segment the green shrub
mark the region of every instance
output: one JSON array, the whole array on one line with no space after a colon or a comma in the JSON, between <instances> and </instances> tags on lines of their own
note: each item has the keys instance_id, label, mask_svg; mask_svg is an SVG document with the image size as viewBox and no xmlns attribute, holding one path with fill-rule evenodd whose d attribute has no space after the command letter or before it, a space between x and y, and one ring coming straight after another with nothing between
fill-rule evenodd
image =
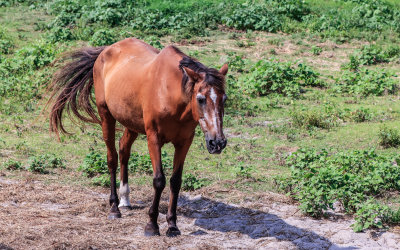
<instances>
[{"instance_id":1,"label":"green shrub","mask_svg":"<svg viewBox=\"0 0 400 250\"><path fill-rule=\"evenodd\" d=\"M295 107L291 110L289 114L291 119L292 124L296 127L300 128L304 128L310 130L314 128L330 129L339 125L343 119L344 119L345 115L343 111L333 106L333 105L328 104L318 109L311 109L306 107L300 108Z\"/></svg>"},{"instance_id":2,"label":"green shrub","mask_svg":"<svg viewBox=\"0 0 400 250\"><path fill-rule=\"evenodd\" d=\"M379 204L371 199L363 203L362 203L355 214L355 223L351 225L355 232L360 232L365 229L374 228L383 228L383 223L389 212L389 207Z\"/></svg>"},{"instance_id":3,"label":"green shrub","mask_svg":"<svg viewBox=\"0 0 400 250\"><path fill-rule=\"evenodd\" d=\"M359 123L372 120L373 116L372 112L367 108L360 107L360 108L351 113L352 119L354 121L358 123Z\"/></svg>"},{"instance_id":4,"label":"green shrub","mask_svg":"<svg viewBox=\"0 0 400 250\"><path fill-rule=\"evenodd\" d=\"M7 54L11 53L12 49L14 48L14 44L12 39L7 33L4 29L0 29L0 55L3 54Z\"/></svg>"},{"instance_id":5,"label":"green shrub","mask_svg":"<svg viewBox=\"0 0 400 250\"><path fill-rule=\"evenodd\" d=\"M291 170L290 176L286 178L281 176L276 179L277 186L289 193L295 199L299 201L301 210L310 215L316 217L322 216L327 209L334 209L333 204L338 202L344 209L346 213L351 214L355 213L359 224L355 225L355 230L361 230L361 228L380 226L370 222L383 215L379 207L368 205L364 206L359 204L371 204L367 201L388 192L400 190L400 168L392 162L399 162L399 158L394 158L387 156L378 155L374 149L357 151L331 152L325 149L319 150L309 148L307 149L300 149L288 157L286 161ZM394 215L391 220L396 218Z\"/></svg>"},{"instance_id":6,"label":"green shrub","mask_svg":"<svg viewBox=\"0 0 400 250\"><path fill-rule=\"evenodd\" d=\"M302 86L312 86L314 87L323 85L319 78L319 74L311 69L309 66L302 64L296 64L289 62L285 63L273 59L269 60L260 60L248 71L250 72L239 79L248 91L252 94L263 96L273 93L277 93L291 97L299 97Z\"/></svg>"},{"instance_id":7,"label":"green shrub","mask_svg":"<svg viewBox=\"0 0 400 250\"><path fill-rule=\"evenodd\" d=\"M379 131L378 138L379 136L379 145L380 145L385 148L397 147L400 146L400 135L399 131L395 129L389 128L386 126L382 126Z\"/></svg>"},{"instance_id":8,"label":"green shrub","mask_svg":"<svg viewBox=\"0 0 400 250\"><path fill-rule=\"evenodd\" d=\"M8 170L21 170L22 168L22 163L18 161L11 159L8 160L2 164L3 168L4 168Z\"/></svg>"},{"instance_id":9,"label":"green shrub","mask_svg":"<svg viewBox=\"0 0 400 250\"><path fill-rule=\"evenodd\" d=\"M94 46L101 46L110 45L116 42L120 39L116 33L111 30L107 29L99 29L101 30L97 30L93 35L90 41L91 45Z\"/></svg>"},{"instance_id":10,"label":"green shrub","mask_svg":"<svg viewBox=\"0 0 400 250\"><path fill-rule=\"evenodd\" d=\"M83 162L78 169L79 171L83 172L83 175L89 178L93 178L93 177L109 173L106 157L99 152L96 151L92 148L90 148L89 152L85 157Z\"/></svg>"},{"instance_id":11,"label":"green shrub","mask_svg":"<svg viewBox=\"0 0 400 250\"><path fill-rule=\"evenodd\" d=\"M266 4L258 4L247 2L234 9L233 13L222 18L223 22L229 27L233 27L240 30L259 30L271 32L275 32L282 29L282 20L280 16L273 10L268 8Z\"/></svg>"},{"instance_id":12,"label":"green shrub","mask_svg":"<svg viewBox=\"0 0 400 250\"><path fill-rule=\"evenodd\" d=\"M320 55L322 52L322 48L317 46L312 46L312 54L315 55Z\"/></svg>"},{"instance_id":13,"label":"green shrub","mask_svg":"<svg viewBox=\"0 0 400 250\"><path fill-rule=\"evenodd\" d=\"M371 95L380 96L386 94L395 94L398 89L398 84L394 78L395 75L389 73L382 70L376 70L362 69L355 72L349 71L345 71L340 77L336 79L336 83L333 89L338 93L343 93L354 94L363 96L367 96Z\"/></svg>"},{"instance_id":14,"label":"green shrub","mask_svg":"<svg viewBox=\"0 0 400 250\"><path fill-rule=\"evenodd\" d=\"M248 179L252 178L252 175L251 175L254 170L251 166L246 166L243 162L239 162L235 167L235 173L237 178L243 178Z\"/></svg>"},{"instance_id":15,"label":"green shrub","mask_svg":"<svg viewBox=\"0 0 400 250\"><path fill-rule=\"evenodd\" d=\"M42 174L46 174L50 173L49 169L61 168L65 168L64 160L61 158L53 154L46 154L38 156L34 157L30 157L29 164L26 169L29 171Z\"/></svg>"},{"instance_id":16,"label":"green shrub","mask_svg":"<svg viewBox=\"0 0 400 250\"><path fill-rule=\"evenodd\" d=\"M201 188L205 186L206 184L206 183L205 179L198 179L195 175L188 173L190 174L184 174L182 178L182 189L186 191L193 191Z\"/></svg>"}]
</instances>

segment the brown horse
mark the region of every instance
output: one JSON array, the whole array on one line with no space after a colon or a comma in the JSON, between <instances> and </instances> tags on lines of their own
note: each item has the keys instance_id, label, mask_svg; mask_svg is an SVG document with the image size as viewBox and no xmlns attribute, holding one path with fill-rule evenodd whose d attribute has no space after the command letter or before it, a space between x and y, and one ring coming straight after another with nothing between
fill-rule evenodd
<instances>
[{"instance_id":1,"label":"brown horse","mask_svg":"<svg viewBox=\"0 0 400 250\"><path fill-rule=\"evenodd\" d=\"M167 216L168 225L167 236L181 235L176 223L176 211L178 196L180 190L183 165L194 136L196 126L200 124L205 136L208 151L212 154L220 153L227 143L222 128L226 96L224 91L225 77L229 68L226 64L219 70L208 68L194 59L189 57L173 46L169 46L160 51L136 38L129 38L106 47L86 48L73 52L64 59L70 60L55 74L52 84L54 91L51 99L55 99L50 116L51 130L57 133L60 131L66 133L62 123L63 111L71 112L82 121L101 124L105 143L107 147L107 162L111 177L110 213L108 217L112 219L122 217L119 208L130 208L127 164L130 156L131 146L139 133L146 134L153 168L153 185L155 193L149 212L150 221L145 228L145 236L160 235L157 221L160 196L166 184L161 158L161 147L166 143L171 142L175 148L173 171L170 181L170 197ZM119 142L120 176L121 182L119 190L121 201L119 201L116 189L116 172L118 164L118 156L115 145L116 120L126 128ZM98 108L99 120L93 107L94 102ZM95 101L90 93L94 85Z\"/></svg>"}]
</instances>

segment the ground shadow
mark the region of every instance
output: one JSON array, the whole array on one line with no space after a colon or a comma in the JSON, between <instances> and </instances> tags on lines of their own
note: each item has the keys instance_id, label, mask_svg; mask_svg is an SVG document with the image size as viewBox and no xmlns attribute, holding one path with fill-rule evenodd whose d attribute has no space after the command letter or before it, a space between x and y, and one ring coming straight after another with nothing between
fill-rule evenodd
<instances>
[{"instance_id":1,"label":"ground shadow","mask_svg":"<svg viewBox=\"0 0 400 250\"><path fill-rule=\"evenodd\" d=\"M12 250L14 249L2 243L0 243L0 250Z\"/></svg>"},{"instance_id":2,"label":"ground shadow","mask_svg":"<svg viewBox=\"0 0 400 250\"><path fill-rule=\"evenodd\" d=\"M191 218L195 218L195 225L207 230L211 230L223 232L238 232L247 235L253 239L257 239L265 237L273 237L281 241L290 241L301 249L343 249L350 250L359 248L355 247L348 247L342 248L335 245L328 239L315 233L315 232L290 225L276 215L270 213L266 213L258 210L239 207L234 206L202 197L195 199L188 199L187 197L181 196L179 200L180 213L184 216ZM201 234L206 232L198 232Z\"/></svg>"}]
</instances>

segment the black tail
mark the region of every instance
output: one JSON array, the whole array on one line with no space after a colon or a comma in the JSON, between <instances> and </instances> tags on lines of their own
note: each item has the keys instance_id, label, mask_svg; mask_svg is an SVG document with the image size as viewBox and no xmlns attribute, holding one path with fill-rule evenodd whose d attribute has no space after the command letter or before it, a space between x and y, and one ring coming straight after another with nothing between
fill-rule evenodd
<instances>
[{"instance_id":1,"label":"black tail","mask_svg":"<svg viewBox=\"0 0 400 250\"><path fill-rule=\"evenodd\" d=\"M50 129L58 135L60 131L64 133L68 133L63 126L62 119L63 112L66 108L68 114L71 115L71 111L80 121L95 123L100 123L100 121L93 106L95 102L91 93L93 85L93 70L94 64L99 55L106 47L90 47L74 51L62 58L63 61L69 61L54 74L51 85L53 92L49 101L55 98L54 104L52 106L50 114ZM82 111L87 114L81 114Z\"/></svg>"}]
</instances>

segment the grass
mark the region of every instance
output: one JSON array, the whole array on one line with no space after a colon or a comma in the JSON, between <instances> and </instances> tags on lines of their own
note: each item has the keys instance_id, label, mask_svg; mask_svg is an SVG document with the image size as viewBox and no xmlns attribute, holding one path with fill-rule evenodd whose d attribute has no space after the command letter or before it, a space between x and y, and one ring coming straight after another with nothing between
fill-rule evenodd
<instances>
[{"instance_id":1,"label":"grass","mask_svg":"<svg viewBox=\"0 0 400 250\"><path fill-rule=\"evenodd\" d=\"M379 132L383 124L390 129L400 130L400 103L397 94L391 95L362 97L355 95L343 96L331 91L332 86L341 74L341 65L349 62L349 56L369 42L363 39L339 42L336 39L296 32L292 34L259 32L240 32L233 30L225 30L222 28L209 31L207 37L196 37L183 41L170 34L158 38L163 46L175 42L186 53L194 56L206 65L219 68L227 59L230 54L239 55L246 61L254 63L261 59L275 58L281 62L302 62L313 68L327 84L326 88L305 88L301 98L295 99L279 96L252 97L250 101L254 108L253 115L244 117L232 110L226 113L224 126L228 141L228 145L221 155L209 155L206 148L203 134L198 130L185 163L184 174L191 174L204 182L208 189L233 188L251 195L255 192L276 191L272 178L279 174L289 174L289 170L283 163L286 156L301 147L330 148L337 150L359 150L374 147L379 154L395 155L398 150L392 147L386 148L379 145ZM9 114L0 112L0 165L11 159L20 161L24 167L29 163L29 158L46 154L53 154L65 160L65 169L55 169L51 172L58 177L56 181L70 185L90 185L90 181L77 170L91 147L105 154L105 148L100 127L87 124L81 129L67 121L68 127L75 133L70 136L62 136L60 142L48 132L47 111L43 110L48 95L44 94L42 99L35 100L31 111ZM53 19L41 9L33 10L23 5L15 7L0 7L0 25L8 31L14 39L16 44L15 50L24 46L37 43L37 39L44 36L44 31L36 30L36 23L46 23ZM367 109L374 115L370 120L359 122L349 119L341 120L334 126L318 127L296 126L292 124L292 110L320 110L325 103L350 113L360 109ZM344 4L334 1L309 0L312 11L340 8L351 9L352 3ZM32 178L45 181L53 177L3 169L8 178L24 178L29 174ZM152 175L131 174L130 182L139 185L152 185ZM147 142L145 136L139 136L131 149L142 155L147 154ZM387 63L364 67L378 70L383 69L393 72L400 72L400 65L394 61ZM67 41L57 45L69 48L87 45L89 41ZM397 40L380 38L378 42L382 46L396 45ZM1 105L19 105L10 97L4 97ZM172 144L163 147L170 157L174 154ZM230 75L239 76L247 72L229 71ZM151 1L150 9L159 6L160 1ZM192 3L180 3L180 7L184 9ZM128 27L118 27L114 29L130 31ZM322 48L317 53L313 53L312 48ZM163 8L169 5L162 0ZM217 194L222 197L230 194ZM231 82L226 88L232 88ZM145 33L142 38L148 39ZM53 69L51 65L45 68ZM119 131L117 138L122 135ZM239 45L239 41L246 46Z\"/></svg>"}]
</instances>

